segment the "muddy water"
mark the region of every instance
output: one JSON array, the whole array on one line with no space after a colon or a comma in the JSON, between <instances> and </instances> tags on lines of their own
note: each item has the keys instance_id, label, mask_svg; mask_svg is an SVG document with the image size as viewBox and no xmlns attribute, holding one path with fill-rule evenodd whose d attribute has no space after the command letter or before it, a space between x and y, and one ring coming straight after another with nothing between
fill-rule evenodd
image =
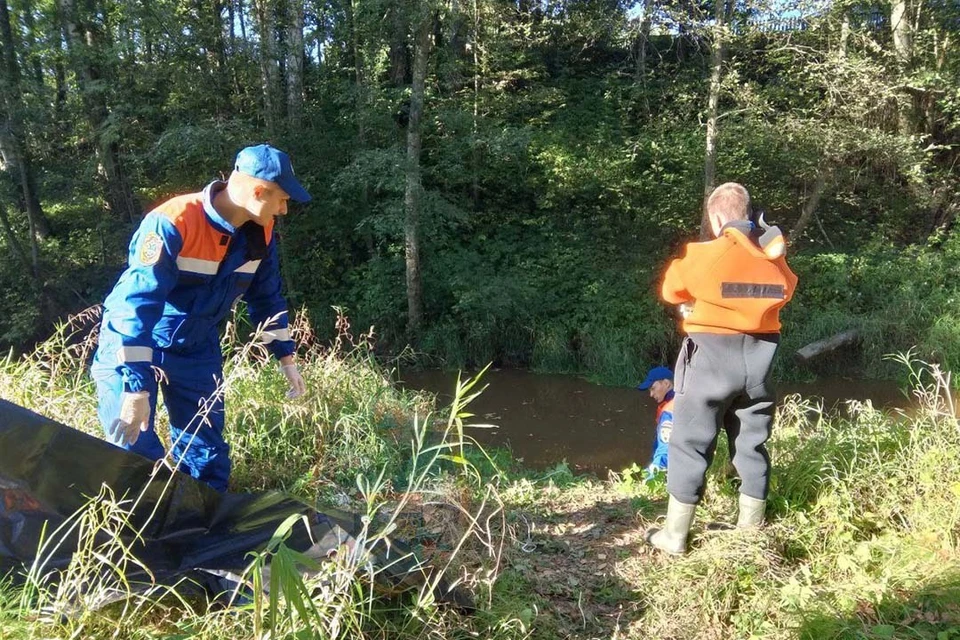
<instances>
[{"instance_id":1,"label":"muddy water","mask_svg":"<svg viewBox=\"0 0 960 640\"><path fill-rule=\"evenodd\" d=\"M470 431L481 443L507 447L529 468L546 468L564 460L575 470L593 472L605 477L608 469L621 470L635 461L643 467L651 456L655 428L653 423L656 405L647 393L632 388L601 386L573 376L538 374L515 370L488 371L483 380L489 387L469 408L476 416L473 422L495 425L493 429L475 429ZM826 407L833 407L847 399L872 400L875 407L907 406L907 400L894 383L870 382L836 379L807 384L779 384L780 397L787 393L798 393L808 398L820 398ZM439 394L444 402L449 400L455 387L457 372L425 371L402 373L400 383L409 388L425 390Z\"/></svg>"}]
</instances>

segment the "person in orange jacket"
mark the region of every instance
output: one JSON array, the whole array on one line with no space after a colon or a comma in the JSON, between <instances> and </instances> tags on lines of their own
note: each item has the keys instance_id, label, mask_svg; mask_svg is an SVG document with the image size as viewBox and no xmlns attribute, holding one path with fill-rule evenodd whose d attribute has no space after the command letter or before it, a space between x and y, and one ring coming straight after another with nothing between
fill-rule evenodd
<instances>
[{"instance_id":1,"label":"person in orange jacket","mask_svg":"<svg viewBox=\"0 0 960 640\"><path fill-rule=\"evenodd\" d=\"M750 222L750 195L740 183L726 183L716 188L708 199L707 214L715 240L687 244L682 257L671 262L665 273L661 293L664 302L682 306L684 337L674 372L674 425L669 445L667 484L669 499L665 526L649 530L645 539L655 547L672 554L684 554L695 510L703 495L706 472L715 451L719 430L730 424L735 438L733 463L741 479L738 528L762 525L769 485L770 463L765 444L770 435L776 401L771 375L780 337L779 313L796 291L797 278L785 262L785 243L778 228Z\"/></svg>"}]
</instances>

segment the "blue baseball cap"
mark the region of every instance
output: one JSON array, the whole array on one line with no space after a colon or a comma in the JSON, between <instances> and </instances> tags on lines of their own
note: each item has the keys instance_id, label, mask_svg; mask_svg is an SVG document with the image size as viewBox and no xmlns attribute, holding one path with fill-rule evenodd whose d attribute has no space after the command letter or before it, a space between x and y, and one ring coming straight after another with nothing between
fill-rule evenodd
<instances>
[{"instance_id":1,"label":"blue baseball cap","mask_svg":"<svg viewBox=\"0 0 960 640\"><path fill-rule=\"evenodd\" d=\"M651 369L648 373L645 379L637 388L639 390L647 390L656 382L662 380L668 380L672 381L673 377L673 373L669 368L662 366L658 366Z\"/></svg>"},{"instance_id":2,"label":"blue baseball cap","mask_svg":"<svg viewBox=\"0 0 960 640\"><path fill-rule=\"evenodd\" d=\"M266 144L243 148L238 154L235 163L235 171L263 180L276 183L296 202L309 202L312 198L296 179L290 158L286 153Z\"/></svg>"}]
</instances>

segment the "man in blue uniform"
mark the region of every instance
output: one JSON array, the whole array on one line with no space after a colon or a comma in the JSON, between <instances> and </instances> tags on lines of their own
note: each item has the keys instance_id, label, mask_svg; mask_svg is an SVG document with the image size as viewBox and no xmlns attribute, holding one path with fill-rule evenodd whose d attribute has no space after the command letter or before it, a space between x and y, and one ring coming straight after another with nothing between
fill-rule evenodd
<instances>
[{"instance_id":1,"label":"man in blue uniform","mask_svg":"<svg viewBox=\"0 0 960 640\"><path fill-rule=\"evenodd\" d=\"M294 361L295 346L289 333L287 304L282 297L277 248L273 229L275 217L287 214L287 201L306 202L311 199L296 178L288 155L268 144L241 149L228 182L212 181L203 191L170 199L146 215L130 244L128 266L105 301L98 348L91 372L97 385L99 420L111 442L154 460L164 457L164 449L154 429L158 389L162 392L170 420L173 459L179 469L221 491L227 491L230 468L229 447L224 440L223 381L219 326L240 297L244 300L262 342L278 361L290 387L288 399L305 393L305 384Z\"/></svg>"},{"instance_id":2,"label":"man in blue uniform","mask_svg":"<svg viewBox=\"0 0 960 640\"><path fill-rule=\"evenodd\" d=\"M668 445L673 424L673 400L674 396L672 371L666 367L658 366L650 370L645 379L636 389L643 391L649 391L649 395L658 403L656 418L656 430L654 450L651 462L646 469L648 476L652 476L656 472L661 470L666 471L668 464Z\"/></svg>"}]
</instances>

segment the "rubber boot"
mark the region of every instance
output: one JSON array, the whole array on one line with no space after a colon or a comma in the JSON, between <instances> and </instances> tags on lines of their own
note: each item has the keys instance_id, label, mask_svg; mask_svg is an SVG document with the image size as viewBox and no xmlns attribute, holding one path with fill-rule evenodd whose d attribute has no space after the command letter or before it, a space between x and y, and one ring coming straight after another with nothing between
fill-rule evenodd
<instances>
[{"instance_id":1,"label":"rubber boot","mask_svg":"<svg viewBox=\"0 0 960 640\"><path fill-rule=\"evenodd\" d=\"M669 500L666 520L662 528L650 528L645 536L646 541L653 546L670 554L679 555L685 553L688 534L695 514L696 504L684 504L670 495Z\"/></svg>"},{"instance_id":2,"label":"rubber boot","mask_svg":"<svg viewBox=\"0 0 960 640\"><path fill-rule=\"evenodd\" d=\"M739 512L737 524L737 528L755 528L760 526L764 523L766 500L761 500L742 494L739 495Z\"/></svg>"}]
</instances>

